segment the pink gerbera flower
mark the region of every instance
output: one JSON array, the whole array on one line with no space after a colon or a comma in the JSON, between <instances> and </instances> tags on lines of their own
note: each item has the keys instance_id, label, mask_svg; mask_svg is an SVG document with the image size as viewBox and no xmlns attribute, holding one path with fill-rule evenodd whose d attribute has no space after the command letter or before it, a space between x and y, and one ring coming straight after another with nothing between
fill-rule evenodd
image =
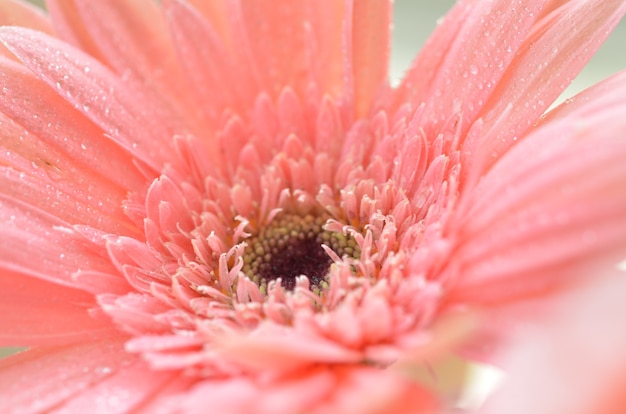
<instances>
[{"instance_id":1,"label":"pink gerbera flower","mask_svg":"<svg viewBox=\"0 0 626 414\"><path fill-rule=\"evenodd\" d=\"M389 86L387 68L391 4L384 1L210 1L49 0L48 15L15 0L0 3L0 18L18 27L0 28L3 55L0 59L0 218L3 227L0 242L0 344L30 348L0 363L1 411L177 412L306 413L429 412L436 410L436 398L405 374L406 367L437 355L468 327L459 309L486 308L471 351L483 358L506 330L502 321L510 303L543 295L589 272L611 266L626 245L626 72L615 77L540 118L626 12L626 2L611 0L533 1L460 1L438 28L397 89Z\"/></svg>"}]
</instances>

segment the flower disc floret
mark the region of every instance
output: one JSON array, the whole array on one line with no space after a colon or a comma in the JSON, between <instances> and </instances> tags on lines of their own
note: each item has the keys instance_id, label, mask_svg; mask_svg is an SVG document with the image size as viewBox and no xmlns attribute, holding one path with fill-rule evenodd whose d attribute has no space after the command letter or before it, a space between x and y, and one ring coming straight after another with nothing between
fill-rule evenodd
<instances>
[{"instance_id":1,"label":"flower disc floret","mask_svg":"<svg viewBox=\"0 0 626 414\"><path fill-rule=\"evenodd\" d=\"M311 288L320 288L327 284L325 280L332 260L326 249L331 249L339 258L344 256L358 258L360 250L354 238L339 232L324 230L324 225L329 217L324 215L316 216L309 214L303 216L296 214L283 214L272 221L269 226L262 228L257 234L245 241L247 245L243 254L244 265L242 271L265 292L269 281L281 279L281 286L286 289L294 290L296 277L301 275L306 276L309 280Z\"/></svg>"}]
</instances>

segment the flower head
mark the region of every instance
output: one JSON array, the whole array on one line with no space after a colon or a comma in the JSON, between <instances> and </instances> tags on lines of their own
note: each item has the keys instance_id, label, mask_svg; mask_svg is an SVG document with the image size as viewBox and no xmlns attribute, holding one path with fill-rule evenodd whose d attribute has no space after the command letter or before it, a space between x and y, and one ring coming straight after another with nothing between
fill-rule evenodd
<instances>
[{"instance_id":1,"label":"flower head","mask_svg":"<svg viewBox=\"0 0 626 414\"><path fill-rule=\"evenodd\" d=\"M208 404L218 412L429 412L437 407L433 396L393 368L401 361L424 361L466 330L466 318L449 315L469 307L487 307L486 320L506 314L506 304L555 290L591 266L610 266L626 243L625 143L625 85L623 73L540 118L626 10L623 1L462 1L449 13L396 89L388 84L387 66L391 2L240 1L51 1L46 15L19 2L2 3L6 19L23 27L0 28L0 39L6 47L0 62L2 144L0 184L2 307L20 315L1 320L2 344L32 347L3 363L2 376L9 406L36 411L59 407L74 411L95 404L102 410L204 411ZM502 327L486 323L475 340L483 357ZM28 381L28 397L19 388Z\"/></svg>"}]
</instances>

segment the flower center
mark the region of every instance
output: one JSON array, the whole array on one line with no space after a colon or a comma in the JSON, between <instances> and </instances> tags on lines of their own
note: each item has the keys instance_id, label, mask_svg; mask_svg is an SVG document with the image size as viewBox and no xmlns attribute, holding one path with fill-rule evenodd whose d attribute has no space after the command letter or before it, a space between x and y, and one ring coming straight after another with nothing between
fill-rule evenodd
<instances>
[{"instance_id":1,"label":"flower center","mask_svg":"<svg viewBox=\"0 0 626 414\"><path fill-rule=\"evenodd\" d=\"M267 287L268 282L280 278L282 287L289 290L293 290L296 283L296 277L303 275L308 277L312 291L324 287L325 282L332 260L322 246L327 246L340 257L348 256L357 259L361 253L356 242L352 237L339 232L326 231L323 227L329 217L325 216L282 214L274 219L270 225L260 230L259 233L249 238L243 255L244 265L242 271L263 289Z\"/></svg>"}]
</instances>

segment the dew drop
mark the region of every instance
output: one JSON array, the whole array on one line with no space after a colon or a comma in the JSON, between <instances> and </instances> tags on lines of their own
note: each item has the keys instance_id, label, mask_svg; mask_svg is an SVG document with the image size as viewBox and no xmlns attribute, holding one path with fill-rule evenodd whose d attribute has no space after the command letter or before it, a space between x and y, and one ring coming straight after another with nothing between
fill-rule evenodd
<instances>
[{"instance_id":1,"label":"dew drop","mask_svg":"<svg viewBox=\"0 0 626 414\"><path fill-rule=\"evenodd\" d=\"M99 374L104 375L108 375L112 373L112 368L107 366L102 366L104 367L100 367L96 368L96 372Z\"/></svg>"}]
</instances>

